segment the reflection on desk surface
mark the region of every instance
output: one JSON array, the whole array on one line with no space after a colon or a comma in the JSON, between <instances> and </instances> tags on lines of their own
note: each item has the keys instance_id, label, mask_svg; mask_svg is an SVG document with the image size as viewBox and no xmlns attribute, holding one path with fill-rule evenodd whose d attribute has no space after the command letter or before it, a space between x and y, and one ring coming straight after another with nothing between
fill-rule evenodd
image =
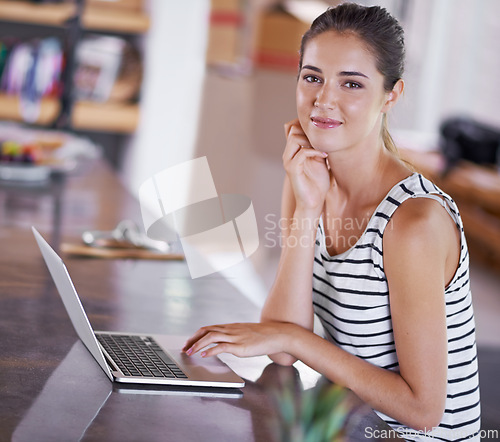
<instances>
[{"instance_id":1,"label":"reflection on desk surface","mask_svg":"<svg viewBox=\"0 0 500 442\"><path fill-rule=\"evenodd\" d=\"M112 384L92 358L81 341L77 341L68 354L47 381L43 389L17 427L13 434L12 441L59 440L75 441L81 439L92 422L108 399L112 392Z\"/></svg>"}]
</instances>

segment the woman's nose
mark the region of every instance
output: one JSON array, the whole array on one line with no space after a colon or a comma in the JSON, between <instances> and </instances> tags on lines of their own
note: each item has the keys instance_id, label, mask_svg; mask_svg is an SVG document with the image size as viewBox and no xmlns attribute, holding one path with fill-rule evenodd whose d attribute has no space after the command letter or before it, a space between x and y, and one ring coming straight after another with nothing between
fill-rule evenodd
<instances>
[{"instance_id":1,"label":"woman's nose","mask_svg":"<svg viewBox=\"0 0 500 442\"><path fill-rule=\"evenodd\" d=\"M332 109L336 107L337 103L337 98L335 89L333 87L329 87L325 85L319 90L315 101L314 106L319 108Z\"/></svg>"}]
</instances>

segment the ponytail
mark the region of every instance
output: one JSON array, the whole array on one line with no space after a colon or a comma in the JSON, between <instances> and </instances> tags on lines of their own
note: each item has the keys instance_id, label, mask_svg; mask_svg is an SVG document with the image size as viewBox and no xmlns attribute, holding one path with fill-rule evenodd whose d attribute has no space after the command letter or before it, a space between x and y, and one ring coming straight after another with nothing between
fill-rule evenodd
<instances>
[{"instance_id":1,"label":"ponytail","mask_svg":"<svg viewBox=\"0 0 500 442\"><path fill-rule=\"evenodd\" d=\"M388 128L387 119L387 115L383 113L382 126L382 138L385 148L394 155L398 158L400 158L400 155L397 147L392 137L389 132Z\"/></svg>"},{"instance_id":2,"label":"ponytail","mask_svg":"<svg viewBox=\"0 0 500 442\"><path fill-rule=\"evenodd\" d=\"M416 167L409 161L401 157L400 153L392 137L389 132L388 127L387 120L387 116L384 112L383 116L381 133L383 142L386 149L391 153L398 159L405 164L405 166L413 172L418 171Z\"/></svg>"}]
</instances>

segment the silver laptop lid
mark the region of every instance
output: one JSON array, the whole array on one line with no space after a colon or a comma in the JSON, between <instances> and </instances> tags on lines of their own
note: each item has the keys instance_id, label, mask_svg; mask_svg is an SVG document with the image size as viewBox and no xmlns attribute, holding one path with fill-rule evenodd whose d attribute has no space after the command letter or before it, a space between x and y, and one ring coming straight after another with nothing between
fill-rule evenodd
<instances>
[{"instance_id":1,"label":"silver laptop lid","mask_svg":"<svg viewBox=\"0 0 500 442\"><path fill-rule=\"evenodd\" d=\"M113 376L97 341L90 323L82 305L66 267L63 261L34 227L31 228L50 273L52 277L76 332L82 341L105 372L108 377L113 381Z\"/></svg>"}]
</instances>

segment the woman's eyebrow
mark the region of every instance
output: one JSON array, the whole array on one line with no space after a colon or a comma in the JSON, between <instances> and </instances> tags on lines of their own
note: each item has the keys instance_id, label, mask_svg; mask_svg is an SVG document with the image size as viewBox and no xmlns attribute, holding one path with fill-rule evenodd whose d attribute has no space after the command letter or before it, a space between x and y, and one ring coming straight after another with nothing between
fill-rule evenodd
<instances>
[{"instance_id":1,"label":"woman's eyebrow","mask_svg":"<svg viewBox=\"0 0 500 442\"><path fill-rule=\"evenodd\" d=\"M340 71L337 75L344 77L354 76L358 76L363 77L369 79L369 77L361 72L357 71ZM306 69L314 71L319 73L323 73L321 69L315 66L311 65L305 65L300 69L302 70Z\"/></svg>"},{"instance_id":2,"label":"woman's eyebrow","mask_svg":"<svg viewBox=\"0 0 500 442\"><path fill-rule=\"evenodd\" d=\"M306 66L302 66L301 70L306 69L314 71L320 73L322 73L322 70L320 68L310 65L304 65Z\"/></svg>"},{"instance_id":3,"label":"woman's eyebrow","mask_svg":"<svg viewBox=\"0 0 500 442\"><path fill-rule=\"evenodd\" d=\"M348 76L360 76L368 79L370 78L366 75L360 72L356 71L340 71L338 75L343 77Z\"/></svg>"}]
</instances>

